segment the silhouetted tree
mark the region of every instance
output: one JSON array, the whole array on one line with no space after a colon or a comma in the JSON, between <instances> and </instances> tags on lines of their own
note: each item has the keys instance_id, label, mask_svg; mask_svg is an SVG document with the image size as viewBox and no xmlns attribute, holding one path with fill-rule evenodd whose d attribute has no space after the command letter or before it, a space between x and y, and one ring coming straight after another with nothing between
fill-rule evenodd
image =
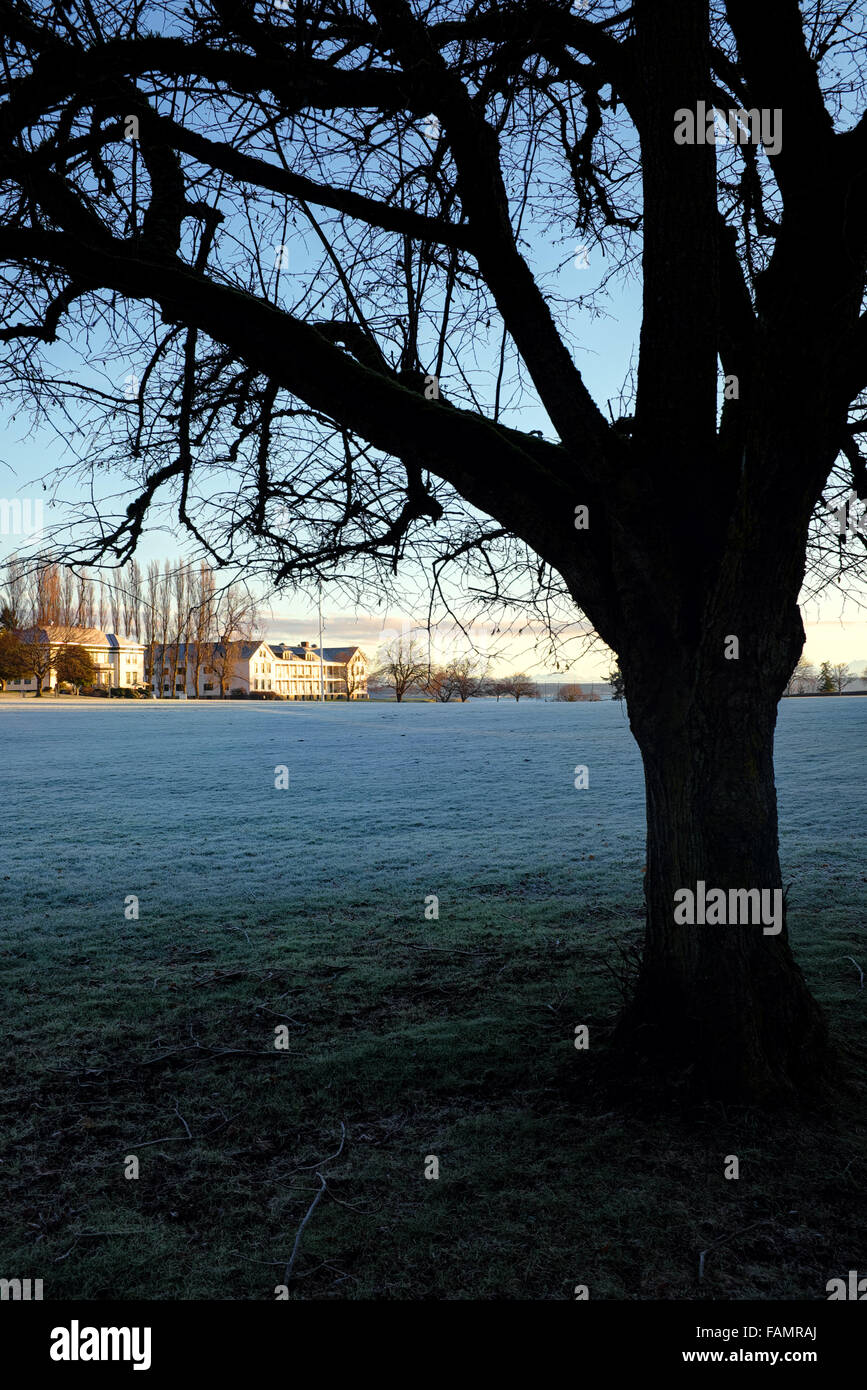
<instances>
[{"instance_id":1,"label":"silhouetted tree","mask_svg":"<svg viewBox=\"0 0 867 1390\"><path fill-rule=\"evenodd\" d=\"M864 61L850 2L637 0L623 7L601 0L588 12L548 0L452 0L422 12L403 0L316 0L286 9L237 1L143 9L137 0L89 0L73 13L4 0L2 117L5 382L23 408L54 415L70 448L69 414L88 413L80 464L128 483L125 496L99 485L80 514L78 559L123 563L165 504L216 566L243 561L278 584L353 574L367 588L410 556L426 563L436 594L457 564L458 585L547 613L569 598L619 658L648 788L647 933L637 991L617 1033L617 1045L670 1062L718 1095L757 1099L822 1085L826 1029L787 942L748 925L701 931L673 921L674 892L700 879L723 888L781 888L772 750L776 710L805 639L798 603L808 552L828 576L853 573L864 539L838 535L828 511L851 488L867 496L859 397L867 385L867 128ZM641 265L643 316L632 390L613 424L593 400L571 350L586 273ZM99 339L118 393L99 391L39 350L61 335L87 355ZM566 286L550 273L550 244L581 237ZM729 142L706 139L700 104L732 112ZM545 429L514 428L525 403Z\"/></svg>"}]
</instances>

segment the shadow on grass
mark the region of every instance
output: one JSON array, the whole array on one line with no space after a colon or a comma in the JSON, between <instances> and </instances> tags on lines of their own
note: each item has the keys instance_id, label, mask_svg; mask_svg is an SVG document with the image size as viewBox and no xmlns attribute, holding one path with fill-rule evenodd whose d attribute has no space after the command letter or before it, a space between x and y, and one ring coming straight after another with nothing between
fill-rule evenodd
<instances>
[{"instance_id":1,"label":"shadow on grass","mask_svg":"<svg viewBox=\"0 0 867 1390\"><path fill-rule=\"evenodd\" d=\"M493 897L484 912L421 925L368 907L288 916L283 904L212 919L126 924L124 929L23 930L7 935L2 955L11 1039L3 1149L5 1215L0 1254L4 1275L43 1278L46 1299L272 1299L322 1175L327 1190L304 1230L289 1289L297 1299L569 1299L580 1282L594 1299L824 1299L826 1281L864 1263L864 1091L852 1080L823 1114L773 1116L664 1102L640 1076L614 1082L603 1047L618 1008L618 965L639 939L635 920L597 920L540 891L529 905ZM847 1076L864 1060L861 998L829 942L812 946L806 972L829 1014ZM575 1050L574 1028L589 1025L590 1050ZM724 1179L726 1156L739 1156L740 1179ZM439 1178L425 1178L430 1157L438 1159Z\"/></svg>"}]
</instances>

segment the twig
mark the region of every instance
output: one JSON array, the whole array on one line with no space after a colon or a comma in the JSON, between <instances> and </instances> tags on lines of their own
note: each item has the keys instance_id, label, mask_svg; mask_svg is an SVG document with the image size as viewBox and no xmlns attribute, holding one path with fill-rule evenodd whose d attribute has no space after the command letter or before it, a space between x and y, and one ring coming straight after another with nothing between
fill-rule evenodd
<instances>
[{"instance_id":1,"label":"twig","mask_svg":"<svg viewBox=\"0 0 867 1390\"><path fill-rule=\"evenodd\" d=\"M151 1141L135 1142L125 1147L132 1149L137 1149L167 1142L175 1142L188 1139L184 1134L179 1136L168 1136Z\"/></svg>"},{"instance_id":2,"label":"twig","mask_svg":"<svg viewBox=\"0 0 867 1390\"><path fill-rule=\"evenodd\" d=\"M301 1166L291 1171L290 1176L299 1171L307 1171L321 1167L339 1157L343 1149L345 1140L345 1123L341 1121L341 1140L340 1145L336 1153L323 1160L316 1160L313 1164Z\"/></svg>"},{"instance_id":3,"label":"twig","mask_svg":"<svg viewBox=\"0 0 867 1390\"><path fill-rule=\"evenodd\" d=\"M292 1253L286 1267L283 1280L284 1284L288 1285L292 1269L299 1247L301 1236L316 1206L326 1189L325 1179L317 1172L316 1176L320 1179L321 1186L300 1225L296 1237Z\"/></svg>"},{"instance_id":4,"label":"twig","mask_svg":"<svg viewBox=\"0 0 867 1390\"><path fill-rule=\"evenodd\" d=\"M451 947L443 947L423 945L405 941L401 944L405 947L414 947L418 950L447 952L451 954L471 955L484 954L492 955L493 953L483 948L478 948L474 950L463 950Z\"/></svg>"},{"instance_id":5,"label":"twig","mask_svg":"<svg viewBox=\"0 0 867 1390\"><path fill-rule=\"evenodd\" d=\"M859 988L863 990L864 984L864 972L852 956L848 955L844 959L851 961L859 972L860 980Z\"/></svg>"},{"instance_id":6,"label":"twig","mask_svg":"<svg viewBox=\"0 0 867 1390\"><path fill-rule=\"evenodd\" d=\"M700 1252L699 1273L699 1281L703 1281L704 1265L705 1255L711 1250L720 1245L725 1243L739 1235L764 1224L773 1224L775 1218L762 1218L741 1229L736 1231L713 1242L704 1250Z\"/></svg>"},{"instance_id":7,"label":"twig","mask_svg":"<svg viewBox=\"0 0 867 1390\"><path fill-rule=\"evenodd\" d=\"M176 1109L187 1131L186 1135L174 1136L169 1136L151 1141L145 1141L124 1146L130 1150L133 1150L166 1142L171 1142L189 1139L191 1141L195 1138L190 1131L183 1118ZM198 1136L200 1138L209 1137L224 1128L243 1111L239 1111L224 1120L218 1125Z\"/></svg>"}]
</instances>

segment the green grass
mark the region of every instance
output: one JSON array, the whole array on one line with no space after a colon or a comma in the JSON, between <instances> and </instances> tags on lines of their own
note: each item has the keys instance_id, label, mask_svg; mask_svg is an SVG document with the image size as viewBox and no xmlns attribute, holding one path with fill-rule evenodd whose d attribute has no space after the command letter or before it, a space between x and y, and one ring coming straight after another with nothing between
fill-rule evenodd
<instances>
[{"instance_id":1,"label":"green grass","mask_svg":"<svg viewBox=\"0 0 867 1390\"><path fill-rule=\"evenodd\" d=\"M831 927L794 943L811 984L828 1011L846 1084L821 1113L770 1115L712 1107L690 1109L606 1080L604 1042L619 1006L617 943L639 942L639 916L592 918L537 881L529 894L490 891L462 913L455 890L447 922L411 922L391 906L347 905L344 912L298 901L228 910L222 921L195 917L60 931L32 925L6 934L1 955L9 1035L2 1155L4 1213L0 1275L43 1278L46 1298L271 1299L323 1173L328 1187L304 1230L289 1289L296 1299L568 1299L584 1283L593 1299L824 1298L827 1279L867 1268L862 1194L865 1184L864 1088L852 1079L863 1060L863 994ZM590 1052L575 1051L575 1024L590 1025ZM722 1177L727 1154L740 1156L740 1180ZM289 1027L289 1051L273 1048L275 1026ZM426 1155L439 1158L440 1179L424 1179ZM124 1178L125 1157L141 1161L138 1181ZM698 1281L699 1253L729 1235L707 1255L704 1281Z\"/></svg>"}]
</instances>

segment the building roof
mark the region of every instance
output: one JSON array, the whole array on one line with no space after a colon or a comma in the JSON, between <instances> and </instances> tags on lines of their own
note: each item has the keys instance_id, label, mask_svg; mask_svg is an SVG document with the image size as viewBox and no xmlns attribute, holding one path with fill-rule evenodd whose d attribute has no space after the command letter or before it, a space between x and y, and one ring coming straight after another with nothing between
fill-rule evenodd
<instances>
[{"instance_id":1,"label":"building roof","mask_svg":"<svg viewBox=\"0 0 867 1390\"><path fill-rule=\"evenodd\" d=\"M266 643L263 639L238 644L237 656L241 660L248 660L263 647L277 660L303 660L311 656L316 658L317 667L320 653L318 648L297 646L292 646L282 643ZM336 648L322 648L322 657L326 663L346 664L360 648L356 646ZM187 644L179 643L166 644L165 649L174 658L176 649L178 662L186 659ZM215 652L221 656L224 652L223 643L202 643L203 653L211 654ZM162 655L163 644L155 644L154 649L157 656ZM189 644L191 655L195 650L194 644Z\"/></svg>"},{"instance_id":2,"label":"building roof","mask_svg":"<svg viewBox=\"0 0 867 1390\"><path fill-rule=\"evenodd\" d=\"M45 634L38 639L55 644L94 646L115 650L125 647L141 648L142 644L130 638L122 637L117 634L109 633L97 628L47 624L35 628L25 629L29 633Z\"/></svg>"},{"instance_id":3,"label":"building roof","mask_svg":"<svg viewBox=\"0 0 867 1390\"><path fill-rule=\"evenodd\" d=\"M290 655L302 660L312 655L319 661L320 655L320 648L313 647L294 646L282 643L269 643L270 650L279 658L286 659ZM331 648L325 647L321 649L321 657L326 662L344 664L349 661L354 654L361 650L356 645L351 647Z\"/></svg>"},{"instance_id":4,"label":"building roof","mask_svg":"<svg viewBox=\"0 0 867 1390\"><path fill-rule=\"evenodd\" d=\"M178 661L184 660L189 649L191 659L195 655L196 644L174 643L161 644L155 642L154 647L155 655L161 656L164 650L174 658L176 651ZM244 660L248 659L264 644L260 641L232 643L240 649L236 653L237 658ZM213 654L225 655L225 649L221 642L205 642L201 644L202 657Z\"/></svg>"}]
</instances>

